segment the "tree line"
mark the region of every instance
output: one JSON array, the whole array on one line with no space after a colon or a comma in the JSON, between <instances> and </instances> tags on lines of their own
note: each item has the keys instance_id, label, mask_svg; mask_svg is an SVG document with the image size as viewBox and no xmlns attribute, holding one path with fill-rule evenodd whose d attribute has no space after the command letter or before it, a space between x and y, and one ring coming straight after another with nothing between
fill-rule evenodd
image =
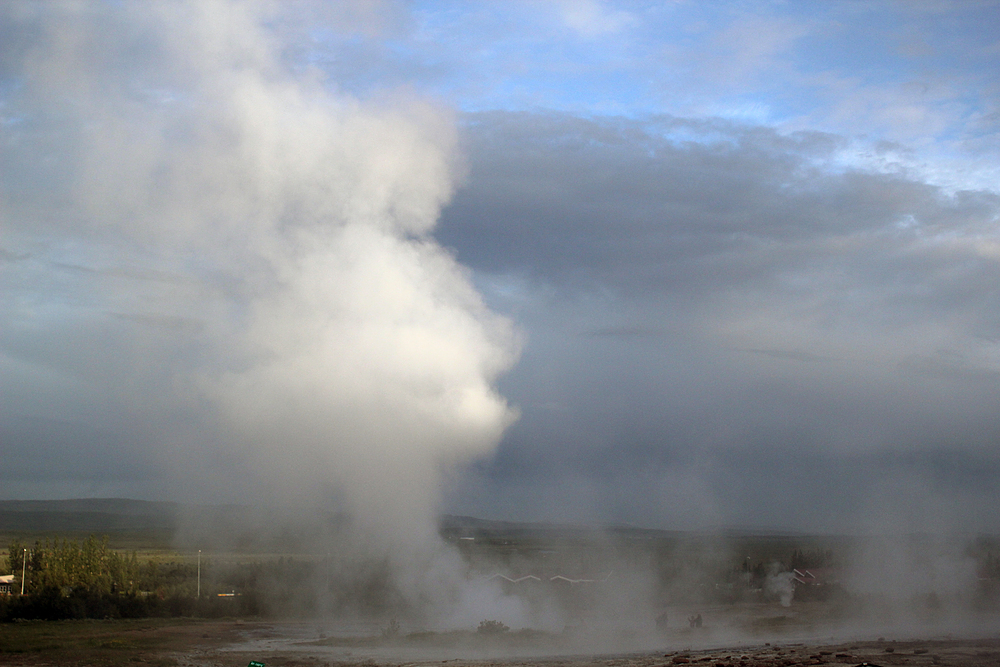
<instances>
[{"instance_id":1,"label":"tree line","mask_svg":"<svg viewBox=\"0 0 1000 667\"><path fill-rule=\"evenodd\" d=\"M81 588L97 594L105 594L137 592L144 582L136 552L123 554L109 548L107 537L101 539L91 535L81 543L71 540L36 542L31 548L16 540L9 545L7 560L8 571L16 575L17 585L20 591L20 578L22 571L26 574L25 589L27 593L49 588L59 589L66 592Z\"/></svg>"},{"instance_id":2,"label":"tree line","mask_svg":"<svg viewBox=\"0 0 1000 667\"><path fill-rule=\"evenodd\" d=\"M283 557L262 562L216 563L206 556L199 565L189 558L181 562L139 558L136 552L119 552L108 547L108 538L92 536L80 542L69 540L37 541L29 547L19 540L8 544L5 571L15 575L14 596L0 596L0 622L22 619L129 618L176 616L231 617L261 616L296 617L343 613L379 615L400 610L403 598L396 588L387 563L374 558L347 562L328 557L324 559ZM25 573L25 596L19 596L22 568Z\"/></svg>"},{"instance_id":3,"label":"tree line","mask_svg":"<svg viewBox=\"0 0 1000 667\"><path fill-rule=\"evenodd\" d=\"M91 536L80 542L67 539L38 541L29 546L16 539L7 546L6 571L15 575L12 596L0 597L0 622L19 619L124 618L179 616L237 616L258 614L254 596L221 599L209 593L226 584L206 559L204 595L199 598L197 565L188 563L147 561L142 563L135 551L123 553L108 547L108 537ZM24 575L24 597L20 595L22 571Z\"/></svg>"}]
</instances>

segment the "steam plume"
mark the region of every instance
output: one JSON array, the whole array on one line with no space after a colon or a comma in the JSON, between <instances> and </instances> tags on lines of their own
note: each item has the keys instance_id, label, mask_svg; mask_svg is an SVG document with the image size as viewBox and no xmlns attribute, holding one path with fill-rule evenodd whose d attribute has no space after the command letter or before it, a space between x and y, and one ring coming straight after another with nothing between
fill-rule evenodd
<instances>
[{"instance_id":1,"label":"steam plume","mask_svg":"<svg viewBox=\"0 0 1000 667\"><path fill-rule=\"evenodd\" d=\"M509 323L486 309L464 269L430 235L456 175L454 126L446 111L402 94L367 103L330 91L336 87L299 63L286 62L276 13L284 4L200 0L168 3L7 4L3 10L5 76L13 83L2 110L7 128L0 160L8 188L0 194L5 274L18 276L17 307L9 310L8 349L64 349L55 363L27 353L4 364L31 380L35 415L87 424L148 451L159 466L170 465L191 492L221 486L223 495L245 484L270 500L339 500L381 546L421 544L431 536L442 475L450 464L490 451L513 414L491 384L516 359L516 337ZM44 291L49 310L28 307Z\"/></svg>"}]
</instances>

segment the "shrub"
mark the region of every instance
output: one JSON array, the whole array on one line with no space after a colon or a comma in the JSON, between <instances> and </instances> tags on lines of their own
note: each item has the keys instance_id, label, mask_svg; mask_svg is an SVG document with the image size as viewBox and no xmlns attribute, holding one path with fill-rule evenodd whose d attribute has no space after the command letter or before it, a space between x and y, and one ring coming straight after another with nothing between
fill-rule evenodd
<instances>
[{"instance_id":1,"label":"shrub","mask_svg":"<svg viewBox=\"0 0 1000 667\"><path fill-rule=\"evenodd\" d=\"M509 631L510 628L498 620L482 620L477 629L477 633L481 634L490 635L502 634L503 633Z\"/></svg>"}]
</instances>

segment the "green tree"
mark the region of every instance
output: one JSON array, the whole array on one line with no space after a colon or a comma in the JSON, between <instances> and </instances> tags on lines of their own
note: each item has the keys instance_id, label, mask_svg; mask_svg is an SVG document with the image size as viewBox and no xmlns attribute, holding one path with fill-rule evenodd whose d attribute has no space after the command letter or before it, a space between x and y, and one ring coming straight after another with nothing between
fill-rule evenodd
<instances>
[{"instance_id":1,"label":"green tree","mask_svg":"<svg viewBox=\"0 0 1000 667\"><path fill-rule=\"evenodd\" d=\"M29 567L33 588L37 590L49 588L61 590L65 593L75 589L81 589L100 594L128 593L136 591L136 584L140 579L140 568L135 551L127 556L108 548L107 537L90 536L81 543L69 540L37 542L29 551ZM18 559L18 550L24 550L18 542L9 546L8 565ZM22 559L25 552L20 551Z\"/></svg>"},{"instance_id":2,"label":"green tree","mask_svg":"<svg viewBox=\"0 0 1000 667\"><path fill-rule=\"evenodd\" d=\"M10 573L20 576L21 573L25 547L18 539L9 544L6 569Z\"/></svg>"}]
</instances>

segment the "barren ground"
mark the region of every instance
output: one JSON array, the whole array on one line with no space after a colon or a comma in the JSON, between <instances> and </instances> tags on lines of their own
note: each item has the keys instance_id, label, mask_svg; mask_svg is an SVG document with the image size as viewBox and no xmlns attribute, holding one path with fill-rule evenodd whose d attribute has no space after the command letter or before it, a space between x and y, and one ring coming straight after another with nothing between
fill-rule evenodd
<instances>
[{"instance_id":1,"label":"barren ground","mask_svg":"<svg viewBox=\"0 0 1000 667\"><path fill-rule=\"evenodd\" d=\"M101 621L29 622L0 625L0 665L33 667L81 665L141 667L145 665L187 667L245 667L252 659L271 667L353 666L410 667L429 665L496 667L668 667L687 664L740 667L787 667L824 664L833 667L879 665L995 667L1000 664L1000 635L983 639L938 638L925 640L881 640L832 643L792 641L777 641L682 649L684 636L665 640L663 649L615 654L573 654L571 646L557 646L545 637L536 637L536 646L517 640L514 636L484 640L473 633L454 633L388 643L377 638L327 638L314 624L197 620L156 620L152 621Z\"/></svg>"}]
</instances>

